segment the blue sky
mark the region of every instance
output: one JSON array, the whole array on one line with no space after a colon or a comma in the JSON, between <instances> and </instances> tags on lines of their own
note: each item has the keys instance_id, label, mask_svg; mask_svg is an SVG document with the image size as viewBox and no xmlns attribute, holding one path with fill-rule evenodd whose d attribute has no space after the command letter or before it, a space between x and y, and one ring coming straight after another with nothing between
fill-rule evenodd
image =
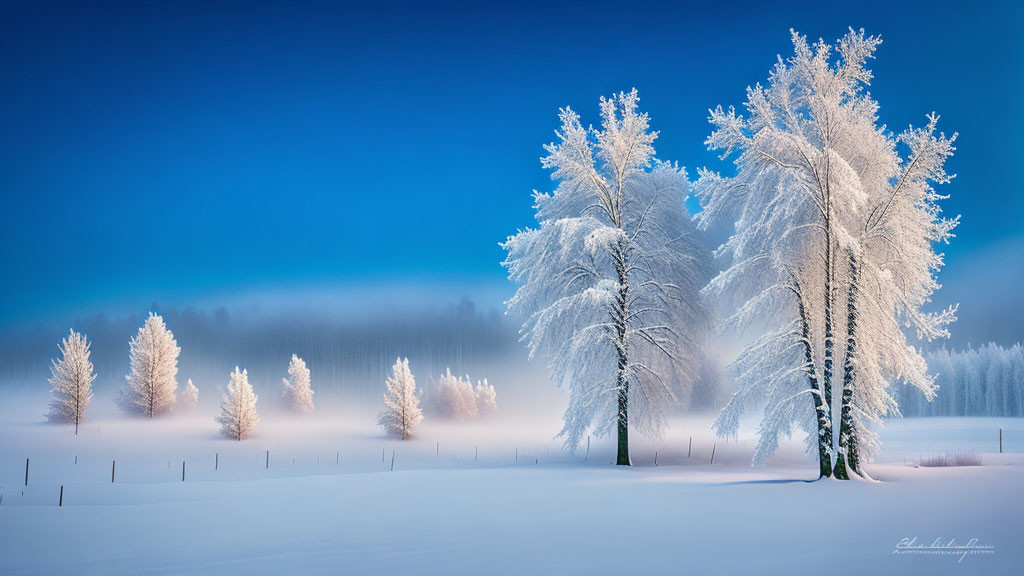
<instances>
[{"instance_id":1,"label":"blue sky","mask_svg":"<svg viewBox=\"0 0 1024 576\"><path fill-rule=\"evenodd\" d=\"M658 154L688 167L727 168L703 147L708 107L741 103L745 86L764 79L777 54L790 52L788 28L832 41L850 26L883 35L872 92L882 105L882 121L899 130L935 109L945 130L961 132L945 209L964 218L948 253L948 275L954 283L993 253L1021 254L1024 214L1021 180L1024 53L1018 41L1023 9L1010 3L887 2L828 6L823 2L787 3L785 10L765 3L566 4L490 3L348 6L241 3L9 3L0 9L0 174L2 254L0 327L143 307L154 301L176 305L219 303L239 293L288 295L334 287L433 286L431 294L486 294L498 301L513 290L504 280L499 240L532 222L530 190L552 186L536 160L553 135L558 107L571 105L593 120L598 96L636 86L660 136ZM957 293L939 298L986 301L984 287L962 278ZM995 265L988 272L996 285L1012 279ZM1017 302L1010 318L1024 321L1024 309Z\"/></svg>"}]
</instances>

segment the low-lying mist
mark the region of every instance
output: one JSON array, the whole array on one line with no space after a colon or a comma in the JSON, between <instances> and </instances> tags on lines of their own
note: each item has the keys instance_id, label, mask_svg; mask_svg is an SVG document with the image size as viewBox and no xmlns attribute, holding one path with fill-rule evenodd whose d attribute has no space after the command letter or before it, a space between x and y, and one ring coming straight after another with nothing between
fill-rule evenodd
<instances>
[{"instance_id":1,"label":"low-lying mist","mask_svg":"<svg viewBox=\"0 0 1024 576\"><path fill-rule=\"evenodd\" d=\"M178 382L183 385L189 377L203 391L224 387L230 371L237 365L248 370L250 380L259 395L278 395L292 353L304 358L312 371L313 385L320 400L336 396L357 399L377 398L395 358L407 356L421 384L451 368L453 373L488 379L500 387L501 373L537 370L528 363L526 353L518 342L518 323L494 309L482 313L468 297L456 303L398 313L379 308L375 314L318 314L315 309L289 315L252 307L246 310L230 310L224 306L209 310L188 307L182 310L154 305L149 310L161 314L180 347ZM50 361L57 353L57 344L71 327L89 338L97 379L94 386L99 395L118 390L128 370L129 341L143 323L145 312L113 317L99 314L75 320L68 326L44 325L0 334L0 387L47 389Z\"/></svg>"}]
</instances>

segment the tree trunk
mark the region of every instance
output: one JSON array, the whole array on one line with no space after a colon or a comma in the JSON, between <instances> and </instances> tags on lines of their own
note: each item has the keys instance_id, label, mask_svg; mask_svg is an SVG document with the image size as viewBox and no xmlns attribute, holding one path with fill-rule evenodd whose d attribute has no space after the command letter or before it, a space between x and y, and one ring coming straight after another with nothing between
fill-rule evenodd
<instances>
[{"instance_id":1,"label":"tree trunk","mask_svg":"<svg viewBox=\"0 0 1024 576\"><path fill-rule=\"evenodd\" d=\"M835 470L835 478L845 480L849 479L849 470L860 475L860 465L857 447L857 437L852 415L852 404L855 384L856 330L857 283L859 279L859 267L855 256L851 250L848 254L850 270L850 280L847 305L847 342L841 405L839 447Z\"/></svg>"},{"instance_id":2,"label":"tree trunk","mask_svg":"<svg viewBox=\"0 0 1024 576\"><path fill-rule=\"evenodd\" d=\"M824 404L829 411L829 424L826 430L826 436L825 440L830 451L834 449L833 442L832 386L834 353L834 312L833 283L834 277L832 247L831 221L828 203L826 201L826 209L828 216L825 220L825 260L824 311L824 353L822 379L824 400Z\"/></svg>"},{"instance_id":3,"label":"tree trunk","mask_svg":"<svg viewBox=\"0 0 1024 576\"><path fill-rule=\"evenodd\" d=\"M147 360L147 380L146 385L148 412L148 417L152 419L154 412L154 396L153 373L154 371L152 353L151 353Z\"/></svg>"},{"instance_id":4,"label":"tree trunk","mask_svg":"<svg viewBox=\"0 0 1024 576\"><path fill-rule=\"evenodd\" d=\"M824 399L818 381L814 361L813 350L810 338L810 328L799 283L794 280L794 290L797 296L799 316L801 327L801 338L804 344L805 362L816 417L818 441L819 467L819 477L828 477L832 475L831 450L831 419L830 406Z\"/></svg>"},{"instance_id":5,"label":"tree trunk","mask_svg":"<svg viewBox=\"0 0 1024 576\"><path fill-rule=\"evenodd\" d=\"M628 466L631 465L629 454L628 437L628 382L623 379L620 383L618 394L618 414L617 437L617 455L616 464Z\"/></svg>"},{"instance_id":6,"label":"tree trunk","mask_svg":"<svg viewBox=\"0 0 1024 576\"><path fill-rule=\"evenodd\" d=\"M629 384L627 371L628 365L628 348L626 324L629 312L627 267L626 262L626 247L620 242L619 248L615 257L619 286L619 296L613 311L613 319L617 336L616 345L618 355L617 378L617 402L618 406L617 421L617 454L616 465L631 465L629 454L628 435L628 404Z\"/></svg>"}]
</instances>

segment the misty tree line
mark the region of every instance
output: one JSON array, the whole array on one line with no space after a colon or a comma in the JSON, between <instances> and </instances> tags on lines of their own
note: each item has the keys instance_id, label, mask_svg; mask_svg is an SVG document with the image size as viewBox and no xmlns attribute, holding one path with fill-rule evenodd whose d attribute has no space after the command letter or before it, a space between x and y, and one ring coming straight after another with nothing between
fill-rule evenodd
<instances>
[{"instance_id":1,"label":"misty tree line","mask_svg":"<svg viewBox=\"0 0 1024 576\"><path fill-rule=\"evenodd\" d=\"M413 439L417 425L425 418L420 404L424 397L436 416L453 421L466 421L493 415L497 410L496 391L486 378L478 382L475 389L468 375L464 378L453 376L448 369L436 383L432 377L427 387L418 389L407 358L398 357L392 368L392 375L385 381L384 408L378 415L378 425L389 435L404 440Z\"/></svg>"},{"instance_id":2,"label":"misty tree line","mask_svg":"<svg viewBox=\"0 0 1024 576\"><path fill-rule=\"evenodd\" d=\"M522 365L524 358L513 324L501 312L480 313L472 301L465 298L457 304L407 315L371 320L350 319L329 315L318 318L274 316L257 312L230 312L222 307L209 312L192 308L180 310L152 305L152 311L160 314L181 344L180 369L198 383L219 382L237 365L247 367L253 387L262 394L278 392L282 365L287 365L292 354L298 351L317 376L318 389L363 398L377 398L397 356L401 353L430 374L442 374L450 366L464 372L493 374L510 365ZM132 314L121 317L93 316L73 322L72 329L88 336L97 375L96 390L117 390L129 368L128 343L144 319ZM0 378L9 386L36 386L48 376L55 337L67 328L43 327L0 335Z\"/></svg>"},{"instance_id":3,"label":"misty tree line","mask_svg":"<svg viewBox=\"0 0 1024 576\"><path fill-rule=\"evenodd\" d=\"M980 347L963 350L937 350L926 355L929 369L935 373L939 392L933 402L926 402L920 395L901 387L897 394L900 410L904 416L995 416L1018 417L1024 416L1024 350L1020 342L1008 348L991 343Z\"/></svg>"},{"instance_id":4,"label":"misty tree line","mask_svg":"<svg viewBox=\"0 0 1024 576\"><path fill-rule=\"evenodd\" d=\"M196 409L199 399L199 391L190 378L185 387L179 390L177 379L181 349L161 315L152 312L129 343L129 371L115 401L124 412L153 418L173 412L186 412ZM51 360L49 420L75 424L76 435L93 396L92 385L96 378L91 357L91 345L85 335L71 330L58 346L59 356ZM436 385L432 383L432 406L439 416L452 420L463 421L491 415L497 411L496 390L485 378L473 387L469 377L453 377L449 368ZM399 358L393 366L393 376L385 382L384 408L379 417L379 425L388 433L405 440L410 439L423 415L419 405L422 391L418 391L407 359ZM223 437L239 441L250 438L260 420L257 404L259 399L248 379L248 371L236 365L221 400L220 413L215 419L220 425ZM295 414L310 415L315 409L311 372L302 358L292 353L286 378L282 378L281 404Z\"/></svg>"}]
</instances>

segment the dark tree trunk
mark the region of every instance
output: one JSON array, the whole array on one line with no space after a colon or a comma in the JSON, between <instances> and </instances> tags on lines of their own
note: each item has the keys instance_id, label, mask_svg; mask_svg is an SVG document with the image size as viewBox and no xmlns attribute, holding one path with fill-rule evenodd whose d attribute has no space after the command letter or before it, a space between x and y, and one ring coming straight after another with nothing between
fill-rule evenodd
<instances>
[{"instance_id":1,"label":"dark tree trunk","mask_svg":"<svg viewBox=\"0 0 1024 576\"><path fill-rule=\"evenodd\" d=\"M833 447L832 402L832 388L834 353L834 312L833 283L834 277L832 247L831 224L830 218L825 219L825 258L824 315L824 353L822 377L824 404L829 410L825 441L831 452ZM828 202L825 209L828 210Z\"/></svg>"},{"instance_id":2,"label":"dark tree trunk","mask_svg":"<svg viewBox=\"0 0 1024 576\"><path fill-rule=\"evenodd\" d=\"M616 465L631 465L629 454L628 435L628 411L629 383L627 371L628 363L627 320L629 312L629 290L627 270L627 247L620 242L619 249L615 257L619 286L619 296L613 311L613 317L616 333L616 343L618 355L617 376L617 452Z\"/></svg>"},{"instance_id":3,"label":"dark tree trunk","mask_svg":"<svg viewBox=\"0 0 1024 576\"><path fill-rule=\"evenodd\" d=\"M806 370L808 375L810 389L816 417L818 441L819 467L819 477L828 477L832 475L831 451L831 440L830 406L825 400L820 390L815 368L813 352L810 337L810 328L799 283L794 279L794 291L797 297L799 316L801 327L801 338L804 344Z\"/></svg>"},{"instance_id":4,"label":"dark tree trunk","mask_svg":"<svg viewBox=\"0 0 1024 576\"><path fill-rule=\"evenodd\" d=\"M618 393L618 413L617 436L617 454L616 465L631 465L629 454L628 437L628 381L622 380Z\"/></svg>"},{"instance_id":5,"label":"dark tree trunk","mask_svg":"<svg viewBox=\"0 0 1024 576\"><path fill-rule=\"evenodd\" d=\"M859 267L855 256L852 252L848 252L850 271L850 280L847 304L847 342L842 394L839 439L839 449L835 469L835 478L849 480L849 471L860 474L860 464L857 446L857 437L852 415L852 405L855 382L857 299L857 283L859 279Z\"/></svg>"}]
</instances>

